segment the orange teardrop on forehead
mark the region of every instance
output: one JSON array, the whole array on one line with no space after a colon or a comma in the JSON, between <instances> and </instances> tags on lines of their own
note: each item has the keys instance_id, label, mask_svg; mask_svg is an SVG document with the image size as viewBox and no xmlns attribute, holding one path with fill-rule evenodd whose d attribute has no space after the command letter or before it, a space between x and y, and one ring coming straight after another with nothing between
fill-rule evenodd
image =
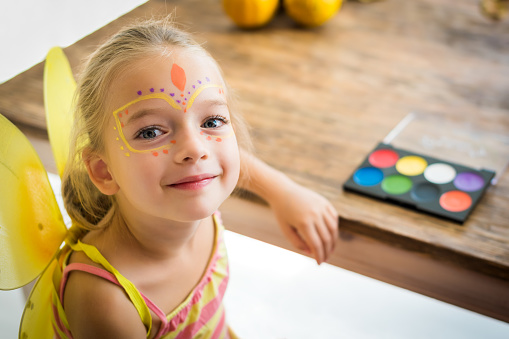
<instances>
[{"instance_id":1,"label":"orange teardrop on forehead","mask_svg":"<svg viewBox=\"0 0 509 339\"><path fill-rule=\"evenodd\" d=\"M184 91L185 89L186 81L186 77L185 72L181 67L176 64L172 64L171 75L171 79L173 83L180 91Z\"/></svg>"}]
</instances>

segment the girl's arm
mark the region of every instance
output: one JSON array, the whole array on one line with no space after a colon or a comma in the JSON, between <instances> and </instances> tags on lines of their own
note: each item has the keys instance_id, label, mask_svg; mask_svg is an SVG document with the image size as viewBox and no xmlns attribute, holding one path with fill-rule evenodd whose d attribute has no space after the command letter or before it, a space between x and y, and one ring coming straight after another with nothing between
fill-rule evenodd
<instances>
[{"instance_id":1,"label":"girl's arm","mask_svg":"<svg viewBox=\"0 0 509 339\"><path fill-rule=\"evenodd\" d=\"M243 175L240 187L256 194L269 203L273 210L280 226L284 234L294 246L315 258L318 264L327 260L335 245L338 235L338 213L329 201L322 196L298 184L279 171L269 166L248 152L241 150L241 161L244 168L248 168L248 173Z\"/></svg>"}]
</instances>

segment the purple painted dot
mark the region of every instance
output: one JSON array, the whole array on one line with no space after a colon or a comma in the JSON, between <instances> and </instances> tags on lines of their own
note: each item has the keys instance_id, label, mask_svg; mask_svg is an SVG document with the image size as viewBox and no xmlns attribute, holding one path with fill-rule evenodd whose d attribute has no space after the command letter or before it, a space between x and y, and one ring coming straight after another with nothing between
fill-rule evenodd
<instances>
[{"instance_id":1,"label":"purple painted dot","mask_svg":"<svg viewBox=\"0 0 509 339\"><path fill-rule=\"evenodd\" d=\"M207 76L206 78L207 82L210 82L210 80Z\"/></svg>"},{"instance_id":2,"label":"purple painted dot","mask_svg":"<svg viewBox=\"0 0 509 339\"><path fill-rule=\"evenodd\" d=\"M187 98L184 98L184 101L187 101Z\"/></svg>"},{"instance_id":3,"label":"purple painted dot","mask_svg":"<svg viewBox=\"0 0 509 339\"><path fill-rule=\"evenodd\" d=\"M199 84L203 84L202 83L199 79L198 82Z\"/></svg>"},{"instance_id":4,"label":"purple painted dot","mask_svg":"<svg viewBox=\"0 0 509 339\"><path fill-rule=\"evenodd\" d=\"M176 100L177 103L181 103L181 101L180 100Z\"/></svg>"},{"instance_id":5,"label":"purple painted dot","mask_svg":"<svg viewBox=\"0 0 509 339\"><path fill-rule=\"evenodd\" d=\"M150 92L154 92L154 88L150 88Z\"/></svg>"},{"instance_id":6,"label":"purple painted dot","mask_svg":"<svg viewBox=\"0 0 509 339\"><path fill-rule=\"evenodd\" d=\"M453 182L455 186L459 189L467 192L471 192L476 191L480 189L484 186L485 182L483 178L478 174L471 172L464 172L457 175Z\"/></svg>"},{"instance_id":7,"label":"purple painted dot","mask_svg":"<svg viewBox=\"0 0 509 339\"><path fill-rule=\"evenodd\" d=\"M138 95L142 95L142 91L138 91L137 93Z\"/></svg>"},{"instance_id":8,"label":"purple painted dot","mask_svg":"<svg viewBox=\"0 0 509 339\"><path fill-rule=\"evenodd\" d=\"M161 87L160 92L164 92L164 88L162 88Z\"/></svg>"},{"instance_id":9,"label":"purple painted dot","mask_svg":"<svg viewBox=\"0 0 509 339\"><path fill-rule=\"evenodd\" d=\"M187 93L190 94L190 92Z\"/></svg>"},{"instance_id":10,"label":"purple painted dot","mask_svg":"<svg viewBox=\"0 0 509 339\"><path fill-rule=\"evenodd\" d=\"M170 93L171 96L173 97L175 94L174 93Z\"/></svg>"},{"instance_id":11,"label":"purple painted dot","mask_svg":"<svg viewBox=\"0 0 509 339\"><path fill-rule=\"evenodd\" d=\"M195 88L195 85L192 85L193 88Z\"/></svg>"}]
</instances>

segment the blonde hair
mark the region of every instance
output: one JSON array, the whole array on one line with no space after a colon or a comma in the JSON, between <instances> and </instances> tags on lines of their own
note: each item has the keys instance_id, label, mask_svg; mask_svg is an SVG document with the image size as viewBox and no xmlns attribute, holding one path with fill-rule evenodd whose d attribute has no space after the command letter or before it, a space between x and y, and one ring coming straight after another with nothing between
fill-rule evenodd
<instances>
[{"instance_id":1,"label":"blonde hair","mask_svg":"<svg viewBox=\"0 0 509 339\"><path fill-rule=\"evenodd\" d=\"M84 151L95 153L100 153L104 151L104 144L103 135L109 115L106 111L107 93L112 81L130 64L147 56L157 54L166 55L172 52L172 47L182 48L192 52L202 53L213 61L222 75L221 69L210 55L184 31L175 27L170 18L166 18L158 20L151 19L126 27L113 36L96 50L88 59L82 72L78 79L75 97L74 120L69 158L65 169L62 181L62 192L66 209L73 221L83 228L89 230L96 229L107 226L115 213L115 198L101 193L95 186L89 178L83 158ZM233 114L231 92L227 87L226 93L231 113L231 118L239 144L242 148L251 148L246 126L239 113Z\"/></svg>"}]
</instances>

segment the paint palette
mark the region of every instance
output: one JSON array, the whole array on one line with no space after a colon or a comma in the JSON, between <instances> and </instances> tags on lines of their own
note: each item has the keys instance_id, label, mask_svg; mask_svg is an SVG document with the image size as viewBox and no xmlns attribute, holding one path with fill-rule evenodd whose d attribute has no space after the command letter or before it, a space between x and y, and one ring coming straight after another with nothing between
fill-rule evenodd
<instances>
[{"instance_id":1,"label":"paint palette","mask_svg":"<svg viewBox=\"0 0 509 339\"><path fill-rule=\"evenodd\" d=\"M380 143L366 158L344 185L344 189L387 201L463 223L475 207L495 175L495 172L487 170L478 170L455 163L394 147L388 144Z\"/></svg>"}]
</instances>

